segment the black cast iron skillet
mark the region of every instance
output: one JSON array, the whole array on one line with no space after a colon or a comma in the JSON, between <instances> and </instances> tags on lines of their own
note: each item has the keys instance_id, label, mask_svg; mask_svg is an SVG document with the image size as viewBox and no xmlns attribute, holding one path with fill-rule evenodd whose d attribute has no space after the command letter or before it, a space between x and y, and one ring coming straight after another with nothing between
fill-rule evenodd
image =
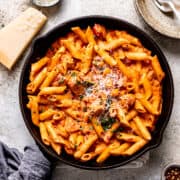
<instances>
[{"instance_id":1,"label":"black cast iron skillet","mask_svg":"<svg viewBox=\"0 0 180 180\"><path fill-rule=\"evenodd\" d=\"M26 125L34 139L44 152L55 159L76 167L95 170L106 169L118 167L126 164L136 159L141 156L146 152L158 146L161 142L164 130L169 120L172 109L173 103L174 92L173 81L170 69L166 59L162 52L154 40L151 39L150 36L135 26L125 21L111 17L97 16L88 16L71 20L61 24L54 28L46 34L42 36L37 38L32 45L31 50L24 64L21 74L19 86L19 98L21 111ZM111 157L106 161L102 164L98 164L93 160L86 163L75 160L72 156L68 155L64 152L59 156L49 147L45 146L42 142L40 136L39 129L32 124L30 112L26 107L27 102L28 102L26 90L26 86L29 81L30 65L37 60L35 58L44 56L47 50L54 41L58 38L65 35L69 32L71 27L75 26L79 26L85 28L89 25L94 25L94 23L99 23L105 25L109 29L114 29L125 30L129 33L139 38L144 46L158 56L161 65L165 73L165 78L163 82L163 99L162 112L157 122L156 127L152 135L152 140L144 147L139 151L133 155L128 157Z\"/></svg>"}]
</instances>

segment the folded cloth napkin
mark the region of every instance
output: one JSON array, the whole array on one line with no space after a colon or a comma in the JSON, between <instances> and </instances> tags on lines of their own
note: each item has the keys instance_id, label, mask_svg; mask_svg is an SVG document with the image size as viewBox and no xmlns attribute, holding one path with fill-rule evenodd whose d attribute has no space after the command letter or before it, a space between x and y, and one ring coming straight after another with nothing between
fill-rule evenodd
<instances>
[{"instance_id":1,"label":"folded cloth napkin","mask_svg":"<svg viewBox=\"0 0 180 180\"><path fill-rule=\"evenodd\" d=\"M0 143L0 180L43 180L50 179L50 173L51 165L49 160L47 160L40 150L37 145L34 144L30 146L25 147L24 152L24 154L20 153L17 149L13 148L9 148L8 146L1 142Z\"/></svg>"}]
</instances>

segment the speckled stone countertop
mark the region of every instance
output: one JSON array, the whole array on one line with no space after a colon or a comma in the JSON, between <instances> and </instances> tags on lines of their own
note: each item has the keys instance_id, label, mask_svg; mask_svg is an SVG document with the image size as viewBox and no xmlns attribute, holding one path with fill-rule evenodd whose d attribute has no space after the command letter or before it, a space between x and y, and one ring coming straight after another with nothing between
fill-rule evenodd
<instances>
[{"instance_id":1,"label":"speckled stone countertop","mask_svg":"<svg viewBox=\"0 0 180 180\"><path fill-rule=\"evenodd\" d=\"M102 1L94 0L61 0L61 5L47 9L40 8L48 17L48 22L41 32L43 34L56 25L69 19L80 16L97 14L102 15L108 15L120 18L128 21L136 25L142 29L152 37L157 42L167 58L173 75L175 90L174 108L168 125L165 131L162 144L157 148L151 151L149 160L144 167L136 169L118 169L98 171L93 171L81 170L67 166L62 166L60 165L54 170L52 179L55 180L99 180L159 180L162 167L168 163L174 161L180 161L180 104L180 40L176 40L168 38L159 34L146 25L139 15L136 11L133 0L100 0ZM24 57L28 50L27 50L15 66L12 71L9 71L0 64L0 140L6 143L10 146L18 148L22 151L24 146L33 142L33 141L23 121L20 111L18 99L18 86L21 69L24 62ZM0 29L29 6L32 6L30 0L0 0Z\"/></svg>"}]
</instances>

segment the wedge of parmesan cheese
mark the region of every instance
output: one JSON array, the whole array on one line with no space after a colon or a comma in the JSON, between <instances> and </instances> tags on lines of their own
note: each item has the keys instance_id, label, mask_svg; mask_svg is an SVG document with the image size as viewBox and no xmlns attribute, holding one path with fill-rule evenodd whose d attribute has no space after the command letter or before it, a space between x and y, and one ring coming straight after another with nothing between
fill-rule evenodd
<instances>
[{"instance_id":1,"label":"wedge of parmesan cheese","mask_svg":"<svg viewBox=\"0 0 180 180\"><path fill-rule=\"evenodd\" d=\"M23 52L27 46L45 23L47 19L45 15L44 15L39 11L33 8L29 8L25 11L18 17L6 26L0 30L0 62L4 65L9 69L11 69L14 64Z\"/></svg>"}]
</instances>

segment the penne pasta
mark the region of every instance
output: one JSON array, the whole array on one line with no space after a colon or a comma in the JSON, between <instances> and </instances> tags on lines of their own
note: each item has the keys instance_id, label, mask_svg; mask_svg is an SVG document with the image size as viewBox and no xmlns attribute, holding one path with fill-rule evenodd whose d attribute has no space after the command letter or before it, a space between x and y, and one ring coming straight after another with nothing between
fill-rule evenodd
<instances>
[{"instance_id":1,"label":"penne pasta","mask_svg":"<svg viewBox=\"0 0 180 180\"><path fill-rule=\"evenodd\" d=\"M80 37L81 40L85 43L87 43L87 39L85 34L81 28L77 26L78 27L72 27L71 30Z\"/></svg>"},{"instance_id":2,"label":"penne pasta","mask_svg":"<svg viewBox=\"0 0 180 180\"><path fill-rule=\"evenodd\" d=\"M48 63L49 59L48 57L44 57L42 58L37 62L32 64L31 68L30 77L30 81L33 81L35 77L36 74Z\"/></svg>"},{"instance_id":3,"label":"penne pasta","mask_svg":"<svg viewBox=\"0 0 180 180\"><path fill-rule=\"evenodd\" d=\"M28 84L26 89L29 94L32 94L36 92L38 88L44 80L46 78L47 72L47 68L45 68L40 72L39 73L36 77L35 77L33 81Z\"/></svg>"},{"instance_id":4,"label":"penne pasta","mask_svg":"<svg viewBox=\"0 0 180 180\"><path fill-rule=\"evenodd\" d=\"M137 127L141 133L144 139L149 140L151 140L151 136L150 133L143 123L141 119L137 116L134 118L135 124L136 122Z\"/></svg>"},{"instance_id":5,"label":"penne pasta","mask_svg":"<svg viewBox=\"0 0 180 180\"><path fill-rule=\"evenodd\" d=\"M42 140L45 145L50 145L50 141L51 143L50 138L47 131L46 127L44 123L40 123L39 125L41 137Z\"/></svg>"},{"instance_id":6,"label":"penne pasta","mask_svg":"<svg viewBox=\"0 0 180 180\"><path fill-rule=\"evenodd\" d=\"M111 66L115 66L117 63L107 52L102 49L101 49L96 46L94 47L96 52L100 55L107 64Z\"/></svg>"},{"instance_id":7,"label":"penne pasta","mask_svg":"<svg viewBox=\"0 0 180 180\"><path fill-rule=\"evenodd\" d=\"M60 156L62 151L78 161L85 162L92 161L100 164L104 162L111 156L130 156L136 153L148 143L152 138L152 134L162 110L162 81L165 75L156 55L152 55L151 51L145 48L138 38L125 31L119 30L107 29L104 25L94 24L83 29L79 26L71 27L70 32L55 41L48 50L46 54L31 65L28 83L26 89L28 99L27 106L31 114L32 123L39 128L42 142L54 150Z\"/></svg>"},{"instance_id":8,"label":"penne pasta","mask_svg":"<svg viewBox=\"0 0 180 180\"><path fill-rule=\"evenodd\" d=\"M92 135L90 136L89 136L87 140L80 146L79 150L74 153L74 157L77 159L81 158L82 155L88 151L88 150L97 139L98 137L96 135Z\"/></svg>"},{"instance_id":9,"label":"penne pasta","mask_svg":"<svg viewBox=\"0 0 180 180\"><path fill-rule=\"evenodd\" d=\"M137 152L139 150L148 142L142 139L141 140L135 143L131 146L125 151L124 150L123 155L128 155L128 156L133 154Z\"/></svg>"},{"instance_id":10,"label":"penne pasta","mask_svg":"<svg viewBox=\"0 0 180 180\"><path fill-rule=\"evenodd\" d=\"M45 95L58 94L62 94L66 88L66 86L62 86L60 87L45 87L41 88L41 91L40 91L39 95Z\"/></svg>"}]
</instances>

